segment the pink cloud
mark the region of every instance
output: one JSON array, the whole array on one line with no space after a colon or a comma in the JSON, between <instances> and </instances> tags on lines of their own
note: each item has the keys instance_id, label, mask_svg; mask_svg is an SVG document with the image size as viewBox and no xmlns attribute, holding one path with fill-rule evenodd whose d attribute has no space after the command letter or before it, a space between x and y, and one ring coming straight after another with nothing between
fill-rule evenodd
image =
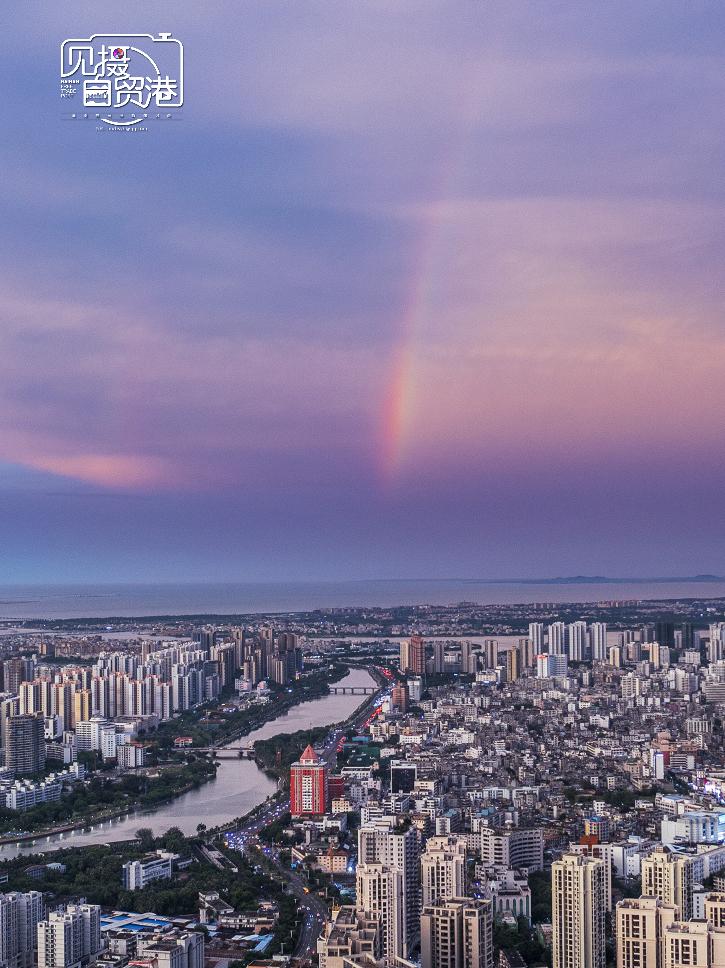
<instances>
[{"instance_id":1,"label":"pink cloud","mask_svg":"<svg viewBox=\"0 0 725 968\"><path fill-rule=\"evenodd\" d=\"M126 490L145 489L160 487L167 487L176 482L172 470L166 462L158 458L134 455L104 454L80 454L69 456L37 455L18 462L26 466L97 486Z\"/></svg>"}]
</instances>

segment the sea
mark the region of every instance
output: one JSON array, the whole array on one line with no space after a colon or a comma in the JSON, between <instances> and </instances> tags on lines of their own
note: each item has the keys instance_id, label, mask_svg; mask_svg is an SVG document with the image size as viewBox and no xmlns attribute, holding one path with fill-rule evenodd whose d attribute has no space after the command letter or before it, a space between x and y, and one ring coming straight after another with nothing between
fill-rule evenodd
<instances>
[{"instance_id":1,"label":"sea","mask_svg":"<svg viewBox=\"0 0 725 968\"><path fill-rule=\"evenodd\" d=\"M724 598L725 580L605 580L536 583L525 581L492 582L474 579L428 580L369 580L326 582L261 582L213 583L0 585L0 620L168 616L175 615L283 613L350 607L391 607L399 605L452 605L464 601L488 605L507 604L611 602L647 600Z\"/></svg>"}]
</instances>

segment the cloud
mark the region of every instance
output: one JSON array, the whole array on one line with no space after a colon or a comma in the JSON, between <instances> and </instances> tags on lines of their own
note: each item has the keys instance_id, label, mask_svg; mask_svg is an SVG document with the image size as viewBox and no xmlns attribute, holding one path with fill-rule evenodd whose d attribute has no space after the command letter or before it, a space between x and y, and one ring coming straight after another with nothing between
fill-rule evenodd
<instances>
[{"instance_id":1,"label":"cloud","mask_svg":"<svg viewBox=\"0 0 725 968\"><path fill-rule=\"evenodd\" d=\"M58 314L54 302L14 293L6 302L0 301L0 312L15 320L2 329L0 363L0 453L3 459L110 487L211 488L265 479L276 472L285 454L304 476L306 459L317 474L347 460L359 461L372 444L368 427L374 419L375 398L368 391L378 381L375 352L297 337L263 340L242 333L214 336L186 327L180 332L145 318L134 318L116 308L112 322L100 304L78 302ZM26 347L34 349L32 370L17 364Z\"/></svg>"},{"instance_id":2,"label":"cloud","mask_svg":"<svg viewBox=\"0 0 725 968\"><path fill-rule=\"evenodd\" d=\"M588 197L446 198L428 206L403 208L400 217L418 220L431 237L414 286L419 296L403 335L408 361L406 420L399 445L402 474L413 474L421 462L439 462L443 467L478 465L483 458L518 462L553 452L580 460L639 448L642 440L683 453L715 446L725 408L725 389L719 377L725 366L725 336L721 325L720 296L712 287L722 249L722 207L695 202L665 199L627 200Z\"/></svg>"},{"instance_id":3,"label":"cloud","mask_svg":"<svg viewBox=\"0 0 725 968\"><path fill-rule=\"evenodd\" d=\"M169 486L173 480L168 467L160 459L134 455L102 454L88 454L72 456L55 456L38 454L25 459L23 463L27 466L57 475L100 486L119 489L154 488L159 484Z\"/></svg>"},{"instance_id":4,"label":"cloud","mask_svg":"<svg viewBox=\"0 0 725 968\"><path fill-rule=\"evenodd\" d=\"M142 546L149 532L175 556L186 542L205 567L224 545L232 563L240 540L249 540L248 562L265 556L270 575L290 544L298 571L346 558L350 570L419 556L422 570L475 561L480 542L503 568L509 533L526 554L551 541L572 564L589 546L575 531L595 528L604 490L614 524L600 539L630 552L646 528L668 527L687 489L701 497L680 521L682 535L717 536L720 433L725 406L722 313L723 217L723 10L660 2L553 5L442 0L332 4L327 0L221 0L204 11L176 0L125 3L120 27L174 31L187 44L188 100L184 122L139 138L108 138L54 121L58 41L118 22L118 9L106 0L79 0L71 10L42 0L18 10L4 108L0 302L0 458L36 470L35 496L53 474L64 488L150 496L142 525L101 500L93 521L105 542ZM398 490L379 487L380 416L401 354L409 364ZM67 551L88 506L58 513L39 500L7 518L18 549L47 520ZM638 472L654 466L644 515Z\"/></svg>"}]
</instances>

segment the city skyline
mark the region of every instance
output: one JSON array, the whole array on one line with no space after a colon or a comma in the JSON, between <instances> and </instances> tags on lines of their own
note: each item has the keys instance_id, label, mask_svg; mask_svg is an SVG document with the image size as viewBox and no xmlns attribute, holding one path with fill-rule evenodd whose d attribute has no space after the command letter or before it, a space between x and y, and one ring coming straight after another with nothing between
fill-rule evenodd
<instances>
[{"instance_id":1,"label":"city skyline","mask_svg":"<svg viewBox=\"0 0 725 968\"><path fill-rule=\"evenodd\" d=\"M268 580L478 576L721 574L725 336L722 325L722 105L725 10L659 3L543 7L529 2L492 7L468 0L354 7L311 0L302 8L274 0L217 3L201 17L188 5L84 3L67 10L45 2L18 10L3 111L3 267L0 276L0 520L5 543L0 582ZM106 136L62 119L56 65L60 41L109 28L171 32L185 44L187 97L183 120L144 134Z\"/></svg>"},{"instance_id":2,"label":"city skyline","mask_svg":"<svg viewBox=\"0 0 725 968\"><path fill-rule=\"evenodd\" d=\"M202 968L220 957L268 968L540 968L725 968L725 760L722 717L725 700L725 601L653 602L495 606L489 615L474 605L376 610L335 609L207 622L194 615L114 621L101 636L87 620L63 622L61 628L5 627L0 645L1 845L0 946L9 968Z\"/></svg>"}]
</instances>

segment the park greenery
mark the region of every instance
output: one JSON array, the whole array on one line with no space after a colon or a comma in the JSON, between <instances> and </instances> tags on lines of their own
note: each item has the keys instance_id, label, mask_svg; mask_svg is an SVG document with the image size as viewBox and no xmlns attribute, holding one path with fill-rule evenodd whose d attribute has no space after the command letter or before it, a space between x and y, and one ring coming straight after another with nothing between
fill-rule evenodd
<instances>
[{"instance_id":1,"label":"park greenery","mask_svg":"<svg viewBox=\"0 0 725 968\"><path fill-rule=\"evenodd\" d=\"M154 775L134 773L117 777L94 774L88 780L78 783L72 791L57 801L41 804L22 813L5 808L0 808L0 833L20 828L29 832L44 830L60 825L73 824L82 820L91 823L100 818L139 808L151 808L203 784L215 776L216 766L210 759L190 756L186 761L165 767Z\"/></svg>"},{"instance_id":2,"label":"park greenery","mask_svg":"<svg viewBox=\"0 0 725 968\"><path fill-rule=\"evenodd\" d=\"M279 918L274 941L266 953L273 954L279 951L283 942L289 947L290 933L294 936L297 916L295 901L283 889L279 881L268 876L260 866L249 862L238 853L224 850L236 870L229 867L222 870L201 859L196 838L186 837L179 828L173 827L157 838L149 828L139 828L135 841L67 849L49 855L25 856L6 861L0 865L0 873L9 875L6 890L43 890L47 900L59 905L81 897L111 909L157 913L169 917L198 917L198 896L200 892L218 891L237 911L255 911L262 899L276 902L279 910ZM124 862L140 858L153 849L169 850L194 861L186 870L175 872L171 880L156 880L140 891L124 890L122 871ZM41 878L37 879L37 866L44 865Z\"/></svg>"},{"instance_id":3,"label":"park greenery","mask_svg":"<svg viewBox=\"0 0 725 968\"><path fill-rule=\"evenodd\" d=\"M291 764L297 761L307 745L314 745L325 739L329 732L329 725L290 733L281 733L264 740L257 740L254 746L255 758L263 770L288 784L289 780L289 771Z\"/></svg>"},{"instance_id":4,"label":"park greenery","mask_svg":"<svg viewBox=\"0 0 725 968\"><path fill-rule=\"evenodd\" d=\"M533 928L527 922L525 918L519 917L515 926L498 922L494 923L493 936L493 944L496 951L503 950L507 952L515 951L519 953L527 965L552 965L551 951L542 944Z\"/></svg>"}]
</instances>

